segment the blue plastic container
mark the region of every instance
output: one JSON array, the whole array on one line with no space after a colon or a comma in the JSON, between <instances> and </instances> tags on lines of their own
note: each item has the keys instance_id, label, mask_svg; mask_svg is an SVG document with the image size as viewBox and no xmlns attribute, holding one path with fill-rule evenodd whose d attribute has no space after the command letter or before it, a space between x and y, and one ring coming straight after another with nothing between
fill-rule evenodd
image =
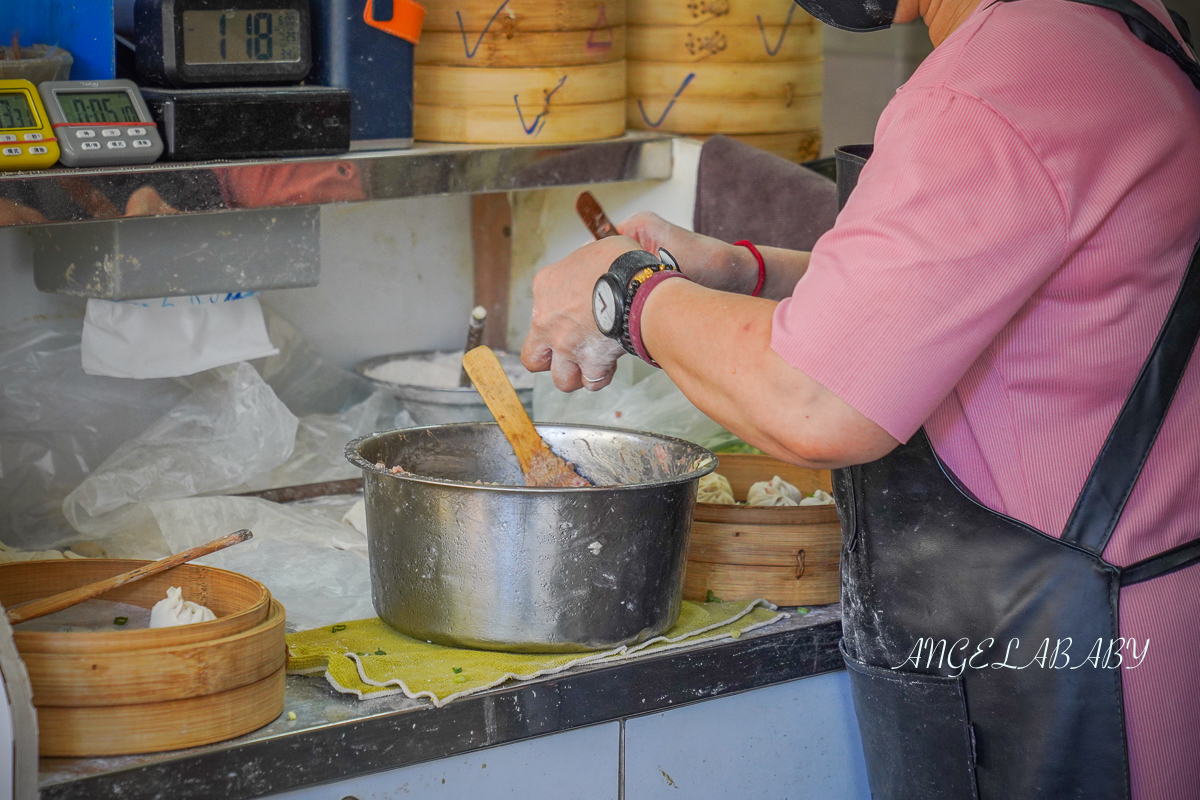
<instances>
[{"instance_id":1,"label":"blue plastic container","mask_svg":"<svg viewBox=\"0 0 1200 800\"><path fill-rule=\"evenodd\" d=\"M407 148L412 142L414 44L368 23L364 15L369 14L381 25L392 19L393 8L391 0L312 0L314 67L307 82L348 89L352 95L352 150Z\"/></svg>"}]
</instances>

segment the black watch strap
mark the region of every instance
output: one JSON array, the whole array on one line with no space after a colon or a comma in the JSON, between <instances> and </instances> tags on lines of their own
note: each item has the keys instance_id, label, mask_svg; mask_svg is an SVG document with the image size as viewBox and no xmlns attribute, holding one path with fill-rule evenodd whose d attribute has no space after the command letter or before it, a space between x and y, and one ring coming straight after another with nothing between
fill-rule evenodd
<instances>
[{"instance_id":1,"label":"black watch strap","mask_svg":"<svg viewBox=\"0 0 1200 800\"><path fill-rule=\"evenodd\" d=\"M635 274L648 267L661 266L662 262L657 256L644 250L635 250L623 254L616 259L607 271L615 277L628 295L629 285Z\"/></svg>"}]
</instances>

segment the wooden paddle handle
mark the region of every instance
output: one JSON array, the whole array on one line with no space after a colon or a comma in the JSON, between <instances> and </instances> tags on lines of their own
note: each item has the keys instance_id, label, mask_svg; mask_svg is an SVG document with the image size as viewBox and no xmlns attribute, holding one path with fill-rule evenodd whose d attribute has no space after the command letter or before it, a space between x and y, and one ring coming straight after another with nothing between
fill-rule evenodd
<instances>
[{"instance_id":1,"label":"wooden paddle handle","mask_svg":"<svg viewBox=\"0 0 1200 800\"><path fill-rule=\"evenodd\" d=\"M585 225L597 240L613 236L619 235L617 228L613 224L595 197L590 191L585 190L576 199L576 210Z\"/></svg>"},{"instance_id":2,"label":"wooden paddle handle","mask_svg":"<svg viewBox=\"0 0 1200 800\"><path fill-rule=\"evenodd\" d=\"M547 450L546 446L534 427L504 369L493 351L484 345L465 353L463 360L463 365L496 421L513 448L523 473L529 473L535 455Z\"/></svg>"},{"instance_id":3,"label":"wooden paddle handle","mask_svg":"<svg viewBox=\"0 0 1200 800\"><path fill-rule=\"evenodd\" d=\"M7 619L12 625L59 611L124 585L161 572L252 538L251 531L243 529L204 544L142 566L128 572L47 597L23 603L7 610Z\"/></svg>"}]
</instances>

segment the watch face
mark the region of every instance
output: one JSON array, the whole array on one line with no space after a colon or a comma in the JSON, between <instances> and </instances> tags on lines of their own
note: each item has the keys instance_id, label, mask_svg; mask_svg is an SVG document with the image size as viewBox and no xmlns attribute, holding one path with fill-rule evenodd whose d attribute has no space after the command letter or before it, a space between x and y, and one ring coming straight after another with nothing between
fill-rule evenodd
<instances>
[{"instance_id":1,"label":"watch face","mask_svg":"<svg viewBox=\"0 0 1200 800\"><path fill-rule=\"evenodd\" d=\"M618 324L618 299L612 283L608 280L609 275L604 275L599 279L594 288L593 295L593 316L598 328L606 335L612 335Z\"/></svg>"}]
</instances>

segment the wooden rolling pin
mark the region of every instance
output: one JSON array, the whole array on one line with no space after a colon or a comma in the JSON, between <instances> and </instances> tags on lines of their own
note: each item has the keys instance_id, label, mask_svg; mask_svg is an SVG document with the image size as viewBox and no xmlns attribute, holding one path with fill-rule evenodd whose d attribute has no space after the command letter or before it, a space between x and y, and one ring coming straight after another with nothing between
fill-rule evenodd
<instances>
[{"instance_id":1,"label":"wooden rolling pin","mask_svg":"<svg viewBox=\"0 0 1200 800\"><path fill-rule=\"evenodd\" d=\"M93 598L111 590L162 572L190 561L248 540L253 537L251 531L243 529L204 544L142 566L128 572L47 597L22 603L7 610L7 620L12 625L51 614Z\"/></svg>"}]
</instances>

